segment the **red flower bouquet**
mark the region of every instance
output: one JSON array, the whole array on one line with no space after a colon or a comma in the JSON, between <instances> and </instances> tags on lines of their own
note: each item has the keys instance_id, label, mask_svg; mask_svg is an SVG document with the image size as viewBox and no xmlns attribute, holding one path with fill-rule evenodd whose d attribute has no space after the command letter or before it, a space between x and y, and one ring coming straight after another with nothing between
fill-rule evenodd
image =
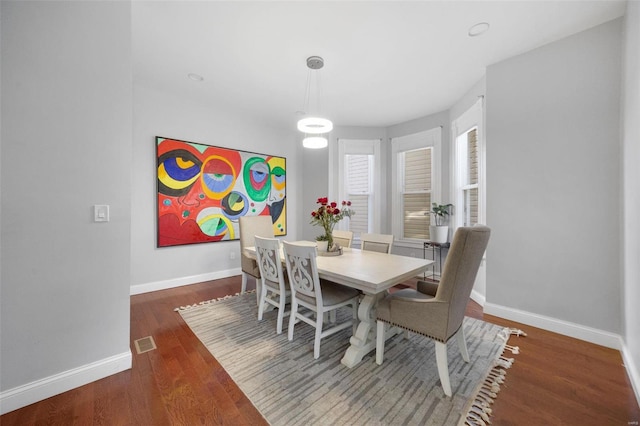
<instances>
[{"instance_id":1,"label":"red flower bouquet","mask_svg":"<svg viewBox=\"0 0 640 426\"><path fill-rule=\"evenodd\" d=\"M335 225L345 217L350 217L356 213L350 208L352 202L343 200L340 206L335 202L328 202L328 197L322 197L317 199L318 208L311 212L311 224L322 226L325 233L315 238L319 241L328 241L328 248L331 249L333 245L333 241L332 232Z\"/></svg>"}]
</instances>

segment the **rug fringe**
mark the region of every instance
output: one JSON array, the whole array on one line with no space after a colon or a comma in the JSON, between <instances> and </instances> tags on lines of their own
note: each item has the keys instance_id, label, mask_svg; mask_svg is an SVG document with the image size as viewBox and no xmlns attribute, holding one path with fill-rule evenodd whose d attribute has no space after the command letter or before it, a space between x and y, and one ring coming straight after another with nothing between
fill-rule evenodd
<instances>
[{"instance_id":1,"label":"rug fringe","mask_svg":"<svg viewBox=\"0 0 640 426\"><path fill-rule=\"evenodd\" d=\"M508 328L510 335L524 336L525 337L528 335L523 331L519 329L513 328Z\"/></svg>"},{"instance_id":2,"label":"rug fringe","mask_svg":"<svg viewBox=\"0 0 640 426\"><path fill-rule=\"evenodd\" d=\"M493 366L477 390L475 397L472 398L469 408L459 424L467 426L486 426L491 424L490 417L492 413L491 405L495 400L505 380L507 371L513 364L515 358L508 358L504 357L504 352L508 350L515 355L519 354L520 350L518 346L512 346L507 344L509 337L513 335L519 336L528 336L522 330L513 328L504 328L498 335L505 343L501 356L495 361Z\"/></svg>"},{"instance_id":3,"label":"rug fringe","mask_svg":"<svg viewBox=\"0 0 640 426\"><path fill-rule=\"evenodd\" d=\"M195 308L200 306L209 304L239 296L242 294L238 292L232 295L226 295L222 297L217 298L200 302L192 305L187 305L174 308L174 312L184 311ZM255 289L251 290L247 290L244 294L251 294L255 293Z\"/></svg>"}]
</instances>

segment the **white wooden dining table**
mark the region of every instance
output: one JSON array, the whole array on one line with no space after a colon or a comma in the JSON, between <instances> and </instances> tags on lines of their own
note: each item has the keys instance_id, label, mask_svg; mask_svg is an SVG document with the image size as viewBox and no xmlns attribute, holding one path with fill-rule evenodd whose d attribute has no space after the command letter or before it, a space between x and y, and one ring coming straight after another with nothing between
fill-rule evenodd
<instances>
[{"instance_id":1,"label":"white wooden dining table","mask_svg":"<svg viewBox=\"0 0 640 426\"><path fill-rule=\"evenodd\" d=\"M341 361L343 365L351 368L361 362L364 356L375 349L376 337L376 307L379 300L384 297L388 289L411 278L419 276L432 264L432 260L362 250L350 248L343 248L343 253L338 256L317 256L318 277L360 290L364 296L360 303L358 311L358 326L356 332L350 339L350 344ZM245 251L248 256L255 258L255 247L246 247ZM387 334L387 338L401 331L397 328L390 328ZM301 241L295 243L314 245L314 243Z\"/></svg>"}]
</instances>

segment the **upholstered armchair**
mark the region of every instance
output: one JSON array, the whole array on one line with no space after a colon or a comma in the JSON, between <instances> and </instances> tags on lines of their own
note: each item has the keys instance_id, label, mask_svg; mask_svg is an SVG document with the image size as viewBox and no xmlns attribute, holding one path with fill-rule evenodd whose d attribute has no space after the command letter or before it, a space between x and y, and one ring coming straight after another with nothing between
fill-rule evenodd
<instances>
[{"instance_id":1,"label":"upholstered armchair","mask_svg":"<svg viewBox=\"0 0 640 426\"><path fill-rule=\"evenodd\" d=\"M435 343L436 359L440 379L445 395L452 396L447 357L447 342L455 335L463 358L468 363L469 357L462 325L465 312L479 267L490 237L490 230L487 226L459 227L455 234L446 259L440 283L437 284L419 281L416 289L404 289L386 296L377 306L377 330L376 363L382 365L385 343L384 332L385 324L402 328L410 332L414 332L433 339Z\"/></svg>"},{"instance_id":2,"label":"upholstered armchair","mask_svg":"<svg viewBox=\"0 0 640 426\"><path fill-rule=\"evenodd\" d=\"M257 294L259 295L258 285L257 280L260 279L260 270L256 260L246 255L244 251L245 247L255 246L255 236L270 238L274 237L272 220L270 216L260 215L262 216L240 216L239 221L240 247L241 255L241 263L242 277L241 294L246 292L248 275L256 279Z\"/></svg>"}]
</instances>

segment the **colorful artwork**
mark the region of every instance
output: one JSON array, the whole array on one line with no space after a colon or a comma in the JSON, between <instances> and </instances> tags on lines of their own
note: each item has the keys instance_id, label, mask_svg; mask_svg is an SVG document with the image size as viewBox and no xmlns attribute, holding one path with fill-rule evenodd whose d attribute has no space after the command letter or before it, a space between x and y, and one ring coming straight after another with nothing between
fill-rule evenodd
<instances>
[{"instance_id":1,"label":"colorful artwork","mask_svg":"<svg viewBox=\"0 0 640 426\"><path fill-rule=\"evenodd\" d=\"M286 158L240 151L171 139L156 137L157 171L157 205L158 247L233 240L239 238L238 220L240 216L271 215L275 236L286 235Z\"/></svg>"}]
</instances>

